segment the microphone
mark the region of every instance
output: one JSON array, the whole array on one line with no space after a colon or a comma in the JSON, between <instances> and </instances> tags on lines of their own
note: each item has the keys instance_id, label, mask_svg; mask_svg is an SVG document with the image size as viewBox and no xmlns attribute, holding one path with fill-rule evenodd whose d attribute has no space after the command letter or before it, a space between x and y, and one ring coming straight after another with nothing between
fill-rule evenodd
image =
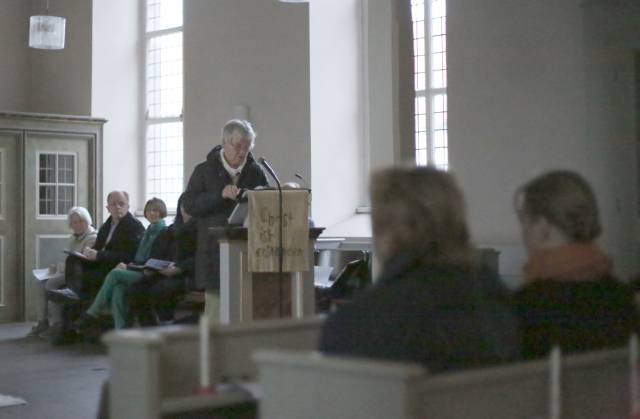
<instances>
[{"instance_id":1,"label":"microphone","mask_svg":"<svg viewBox=\"0 0 640 419\"><path fill-rule=\"evenodd\" d=\"M279 189L281 188L281 184L279 179L271 165L268 162L264 157L259 157L258 161L265 169L275 181Z\"/></svg>"},{"instance_id":2,"label":"microphone","mask_svg":"<svg viewBox=\"0 0 640 419\"><path fill-rule=\"evenodd\" d=\"M308 190L310 190L310 188L309 184L305 178L298 173L295 173L294 176L302 181L305 185Z\"/></svg>"}]
</instances>

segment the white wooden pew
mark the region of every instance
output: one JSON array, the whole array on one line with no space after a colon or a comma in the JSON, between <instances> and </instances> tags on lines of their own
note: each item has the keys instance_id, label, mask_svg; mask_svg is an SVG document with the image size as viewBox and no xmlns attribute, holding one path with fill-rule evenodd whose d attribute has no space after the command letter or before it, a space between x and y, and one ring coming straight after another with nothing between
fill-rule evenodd
<instances>
[{"instance_id":1,"label":"white wooden pew","mask_svg":"<svg viewBox=\"0 0 640 419\"><path fill-rule=\"evenodd\" d=\"M629 384L629 352L625 349L615 349L563 357L559 384L559 415L553 418L551 403L551 373L549 360L531 361L430 376L420 365L340 357L324 356L316 352L260 351L255 357L260 369L260 382L263 388L260 410L262 419L297 419L308 418L357 419L412 419L416 418L427 419L574 419L628 419L630 410Z\"/></svg>"},{"instance_id":2,"label":"white wooden pew","mask_svg":"<svg viewBox=\"0 0 640 419\"><path fill-rule=\"evenodd\" d=\"M229 391L211 396L196 396L199 380L199 335L197 326L176 326L146 329L130 330L109 333L103 339L107 346L111 367L109 383L109 406L111 418L158 418L164 414L180 412L188 408L199 408L252 400L245 391ZM255 379L258 369L251 357L252 352L258 349L291 349L310 350L316 347L323 317L300 320L278 320L211 327L209 364L212 384Z\"/></svg>"}]
</instances>

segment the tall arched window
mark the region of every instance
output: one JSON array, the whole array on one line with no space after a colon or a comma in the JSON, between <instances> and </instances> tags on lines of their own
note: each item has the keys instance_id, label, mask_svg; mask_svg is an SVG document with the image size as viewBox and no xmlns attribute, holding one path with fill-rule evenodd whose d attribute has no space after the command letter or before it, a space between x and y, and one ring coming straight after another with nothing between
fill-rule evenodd
<instances>
[{"instance_id":1,"label":"tall arched window","mask_svg":"<svg viewBox=\"0 0 640 419\"><path fill-rule=\"evenodd\" d=\"M416 163L420 165L433 164L438 167L447 170L449 165L448 152L447 117L446 11L446 0L411 0L413 25L414 47L415 116L415 137Z\"/></svg>"},{"instance_id":2,"label":"tall arched window","mask_svg":"<svg viewBox=\"0 0 640 419\"><path fill-rule=\"evenodd\" d=\"M146 135L145 149L146 169L146 193L147 199L155 196L164 200L168 208L175 208L179 196L183 189L183 0L146 0L146 60L145 69L146 111L145 115Z\"/></svg>"}]
</instances>

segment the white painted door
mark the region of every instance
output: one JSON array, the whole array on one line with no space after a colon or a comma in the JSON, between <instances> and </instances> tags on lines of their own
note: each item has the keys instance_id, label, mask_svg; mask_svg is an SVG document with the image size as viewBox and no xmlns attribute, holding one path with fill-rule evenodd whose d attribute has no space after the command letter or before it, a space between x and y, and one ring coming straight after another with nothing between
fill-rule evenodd
<instances>
[{"instance_id":1,"label":"white painted door","mask_svg":"<svg viewBox=\"0 0 640 419\"><path fill-rule=\"evenodd\" d=\"M25 223L24 230L25 246L24 258L25 302L25 317L29 320L35 320L36 312L40 289L32 274L33 268L43 268L64 260L66 255L62 251L67 247L70 234L67 219L68 210L74 206L84 206L94 217L96 208L92 208L90 190L92 183L90 177L90 146L93 136L80 134L42 133L26 131L25 136L24 167L25 185L24 191L26 204L24 210Z\"/></svg>"}]
</instances>

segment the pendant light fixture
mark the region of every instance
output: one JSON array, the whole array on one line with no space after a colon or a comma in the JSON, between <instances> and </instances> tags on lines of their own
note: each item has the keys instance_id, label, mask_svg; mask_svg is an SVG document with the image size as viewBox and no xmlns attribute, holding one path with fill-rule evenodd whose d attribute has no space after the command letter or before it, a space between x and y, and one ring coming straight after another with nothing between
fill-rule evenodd
<instances>
[{"instance_id":1,"label":"pendant light fixture","mask_svg":"<svg viewBox=\"0 0 640 419\"><path fill-rule=\"evenodd\" d=\"M46 0L46 10L45 15L35 15L30 17L29 43L29 47L37 49L63 49L65 41L65 33L66 19L62 17L48 15L49 7L49 0Z\"/></svg>"}]
</instances>

